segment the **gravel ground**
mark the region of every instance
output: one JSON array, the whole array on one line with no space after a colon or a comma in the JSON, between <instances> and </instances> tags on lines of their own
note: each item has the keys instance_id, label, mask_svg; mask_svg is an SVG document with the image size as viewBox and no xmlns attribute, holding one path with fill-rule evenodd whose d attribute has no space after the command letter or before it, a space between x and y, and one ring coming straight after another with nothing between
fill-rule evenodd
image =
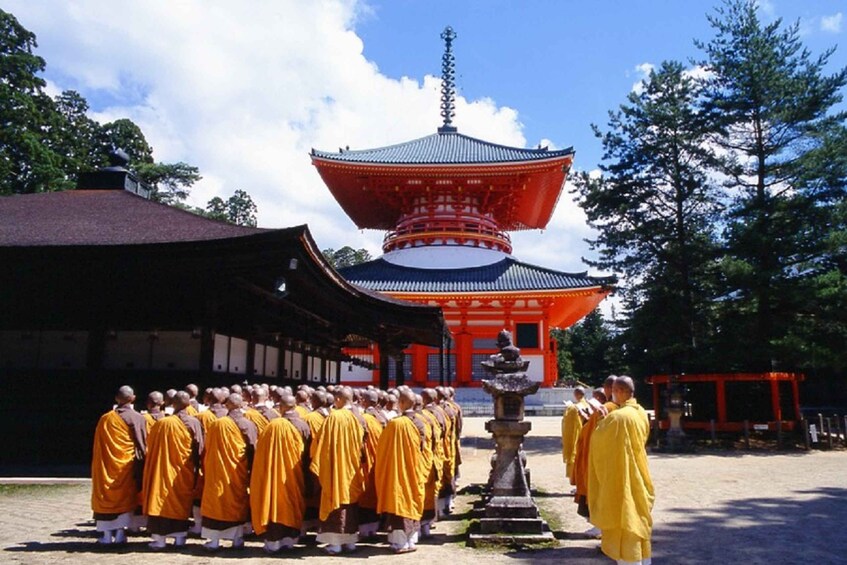
<instances>
[{"instance_id":1,"label":"gravel ground","mask_svg":"<svg viewBox=\"0 0 847 565\"><path fill-rule=\"evenodd\" d=\"M721 452L679 455L650 454L650 466L658 496L654 512L654 564L722 563L728 564L847 563L847 534L842 533L847 520L847 451L813 452L806 454ZM146 547L147 538L131 536L129 544L119 549L98 549L89 510L89 486L73 485L0 486L0 563L84 563L91 564L170 562L181 563L274 562L278 557L265 556L258 541L248 541L246 549L208 554L200 546L201 540L192 538L182 551L170 549L167 555L154 553ZM534 425L525 445L537 502L558 540L558 547L540 550L476 549L465 547L465 532L471 517L469 508L478 497L467 493L458 498L455 514L437 525L434 539L421 543L417 552L403 556L392 556L384 542L361 544L358 552L345 557L326 557L310 542L295 549L288 558L317 563L365 559L375 563L421 562L458 563L512 563L516 562L590 564L613 563L598 552L599 542L579 535L588 528L584 520L576 514L560 455L559 417L528 418ZM487 418L466 418L461 486L472 487L486 480L492 443L483 427Z\"/></svg>"}]
</instances>

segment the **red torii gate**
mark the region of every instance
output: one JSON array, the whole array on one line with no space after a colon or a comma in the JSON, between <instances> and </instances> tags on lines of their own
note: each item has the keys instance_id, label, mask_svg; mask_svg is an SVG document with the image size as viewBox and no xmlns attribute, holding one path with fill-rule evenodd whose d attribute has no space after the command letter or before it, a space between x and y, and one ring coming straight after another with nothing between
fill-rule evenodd
<instances>
[{"instance_id":1,"label":"red torii gate","mask_svg":"<svg viewBox=\"0 0 847 565\"><path fill-rule=\"evenodd\" d=\"M682 423L685 429L710 429L714 419L715 431L743 431L745 419L750 426L767 425L769 430L775 430L781 421L783 429L793 430L801 418L798 383L806 379L802 373L768 372L763 373L717 373L666 375L653 375L645 381L653 386L653 404L661 429L669 428L669 418L662 416L667 404L666 395L672 381L688 388L699 388L694 398L687 397L686 401L700 402L701 406L693 408L692 414L684 417ZM740 417L737 409L728 410L727 384L735 388L737 392L747 396L752 392L758 396L762 393L754 389L769 382L770 404L750 403L741 409L746 417ZM714 396L710 399L705 385L714 384ZM790 391L780 391L780 383L790 384ZM744 390L741 383L754 385Z\"/></svg>"}]
</instances>

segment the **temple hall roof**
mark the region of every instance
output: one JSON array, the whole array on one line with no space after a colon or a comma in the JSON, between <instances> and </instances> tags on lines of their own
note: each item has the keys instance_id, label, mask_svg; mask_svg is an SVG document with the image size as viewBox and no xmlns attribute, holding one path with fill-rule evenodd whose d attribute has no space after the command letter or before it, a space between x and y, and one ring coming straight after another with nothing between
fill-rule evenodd
<instances>
[{"instance_id":1,"label":"temple hall roof","mask_svg":"<svg viewBox=\"0 0 847 565\"><path fill-rule=\"evenodd\" d=\"M265 229L237 226L199 216L183 210L148 200L126 190L78 190L6 196L0 198L0 246L15 247L85 245L126 245L209 240L248 236L269 231Z\"/></svg>"},{"instance_id":2,"label":"temple hall roof","mask_svg":"<svg viewBox=\"0 0 847 565\"><path fill-rule=\"evenodd\" d=\"M614 285L616 277L595 277L582 273L565 273L521 262L510 256L492 264L460 269L424 269L393 264L381 258L339 270L340 274L351 283L367 289L384 292L430 293L519 291L536 290L567 290Z\"/></svg>"},{"instance_id":3,"label":"temple hall roof","mask_svg":"<svg viewBox=\"0 0 847 565\"><path fill-rule=\"evenodd\" d=\"M547 160L569 156L574 153L572 148L560 150L550 150L546 148L531 149L512 147L492 143L454 132L440 132L414 140L394 145L378 148L362 150L341 149L338 153L313 149L312 156L319 159L352 163L436 165L505 163Z\"/></svg>"}]
</instances>

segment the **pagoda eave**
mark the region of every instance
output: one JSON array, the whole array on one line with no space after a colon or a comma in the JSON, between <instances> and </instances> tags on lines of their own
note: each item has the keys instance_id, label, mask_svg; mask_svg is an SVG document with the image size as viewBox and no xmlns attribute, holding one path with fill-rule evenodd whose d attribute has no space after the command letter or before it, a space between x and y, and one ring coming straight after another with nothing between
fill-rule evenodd
<instances>
[{"instance_id":1,"label":"pagoda eave","mask_svg":"<svg viewBox=\"0 0 847 565\"><path fill-rule=\"evenodd\" d=\"M472 196L486 207L485 212L495 219L503 231L512 231L545 228L551 217L559 198L573 158L573 154L551 159L522 162L485 164L470 164L406 165L338 162L313 156L312 161L330 191L357 227L363 229L392 230L402 215L406 213L416 198L440 193Z\"/></svg>"},{"instance_id":2,"label":"pagoda eave","mask_svg":"<svg viewBox=\"0 0 847 565\"><path fill-rule=\"evenodd\" d=\"M568 328L591 312L614 290L612 286L599 286L574 289L546 290L524 290L464 293L452 292L405 292L383 291L388 296L405 301L423 303L433 303L442 306L451 302L459 303L525 300L533 300L546 304L549 309L549 323L551 327Z\"/></svg>"}]
</instances>

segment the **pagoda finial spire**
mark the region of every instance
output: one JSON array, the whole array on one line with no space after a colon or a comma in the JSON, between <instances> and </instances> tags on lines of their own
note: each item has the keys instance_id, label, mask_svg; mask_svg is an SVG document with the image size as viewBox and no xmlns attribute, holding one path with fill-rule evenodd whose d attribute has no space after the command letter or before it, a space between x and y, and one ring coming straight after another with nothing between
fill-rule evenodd
<instances>
[{"instance_id":1,"label":"pagoda finial spire","mask_svg":"<svg viewBox=\"0 0 847 565\"><path fill-rule=\"evenodd\" d=\"M447 133L456 132L457 128L451 124L455 113L455 64L452 49L452 42L458 36L452 28L448 25L441 34L441 38L445 41L445 50L442 59L442 76L440 113L443 119L443 124L438 130L439 133Z\"/></svg>"}]
</instances>

